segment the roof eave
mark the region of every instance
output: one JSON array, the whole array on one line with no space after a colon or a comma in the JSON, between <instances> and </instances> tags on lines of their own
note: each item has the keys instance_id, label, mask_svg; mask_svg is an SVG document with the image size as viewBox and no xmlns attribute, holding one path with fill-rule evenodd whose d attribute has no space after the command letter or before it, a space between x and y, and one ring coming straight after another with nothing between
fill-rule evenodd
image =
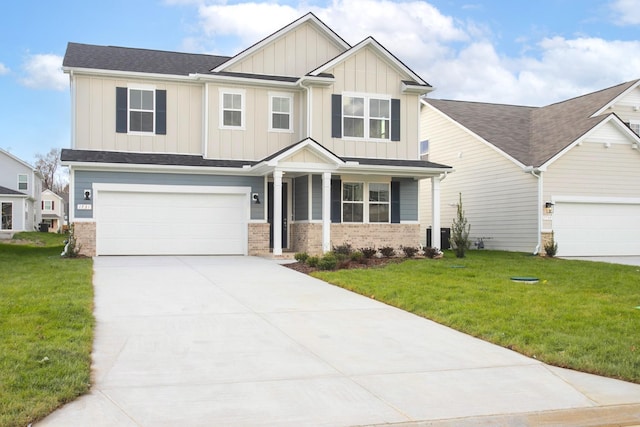
<instances>
[{"instance_id":1,"label":"roof eave","mask_svg":"<svg viewBox=\"0 0 640 427\"><path fill-rule=\"evenodd\" d=\"M101 69L74 67L70 67L62 67L63 72L69 74L78 74L100 76L115 76L136 78L143 79L148 79L150 78L162 80L194 80L190 75L184 75L168 74L156 73L140 72L116 70Z\"/></svg>"}]
</instances>

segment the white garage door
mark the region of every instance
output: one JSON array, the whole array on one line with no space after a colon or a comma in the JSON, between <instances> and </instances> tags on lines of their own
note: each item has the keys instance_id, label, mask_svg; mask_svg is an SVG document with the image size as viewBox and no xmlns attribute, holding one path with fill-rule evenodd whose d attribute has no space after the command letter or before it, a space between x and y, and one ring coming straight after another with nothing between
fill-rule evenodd
<instances>
[{"instance_id":1,"label":"white garage door","mask_svg":"<svg viewBox=\"0 0 640 427\"><path fill-rule=\"evenodd\" d=\"M568 202L556 202L554 207L553 220L554 237L558 244L558 256L611 256L640 255L640 203L590 203Z\"/></svg>"},{"instance_id":2,"label":"white garage door","mask_svg":"<svg viewBox=\"0 0 640 427\"><path fill-rule=\"evenodd\" d=\"M98 190L94 198L96 219L96 251L98 255L217 255L246 254L247 241L248 201L246 194L228 194L181 192L147 192Z\"/></svg>"}]
</instances>

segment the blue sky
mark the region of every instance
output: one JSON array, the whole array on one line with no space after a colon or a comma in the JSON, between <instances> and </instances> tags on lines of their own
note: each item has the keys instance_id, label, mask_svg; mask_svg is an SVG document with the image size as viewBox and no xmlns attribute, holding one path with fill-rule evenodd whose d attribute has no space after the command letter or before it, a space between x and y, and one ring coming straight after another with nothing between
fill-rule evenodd
<instances>
[{"instance_id":1,"label":"blue sky","mask_svg":"<svg viewBox=\"0 0 640 427\"><path fill-rule=\"evenodd\" d=\"M70 98L68 77L59 70L68 41L155 49L233 55L309 11L313 12L348 42L355 44L370 34L437 89L431 96L441 98L532 105L543 105L576 96L640 77L640 0L539 0L535 1L475 0L439 0L419 1L357 0L260 2L193 0L155 0L67 1L24 0L5 4L0 19L0 147L33 164L36 152L44 154L52 148L68 148L70 137Z\"/></svg>"}]
</instances>

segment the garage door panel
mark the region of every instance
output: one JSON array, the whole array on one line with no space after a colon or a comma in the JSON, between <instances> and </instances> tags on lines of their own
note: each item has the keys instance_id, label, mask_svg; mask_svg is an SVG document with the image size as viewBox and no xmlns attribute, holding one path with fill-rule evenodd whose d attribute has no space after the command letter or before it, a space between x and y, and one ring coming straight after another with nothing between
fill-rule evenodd
<instances>
[{"instance_id":1,"label":"garage door panel","mask_svg":"<svg viewBox=\"0 0 640 427\"><path fill-rule=\"evenodd\" d=\"M558 256L613 256L640 255L640 205L631 203L577 203L557 202L554 209L553 220L554 237L558 244Z\"/></svg>"},{"instance_id":2,"label":"garage door panel","mask_svg":"<svg viewBox=\"0 0 640 427\"><path fill-rule=\"evenodd\" d=\"M248 210L246 194L181 193L177 192L155 193L147 193L120 191L101 191L97 198L97 251L99 255L159 255L182 254L188 255L211 254L246 254Z\"/></svg>"}]
</instances>

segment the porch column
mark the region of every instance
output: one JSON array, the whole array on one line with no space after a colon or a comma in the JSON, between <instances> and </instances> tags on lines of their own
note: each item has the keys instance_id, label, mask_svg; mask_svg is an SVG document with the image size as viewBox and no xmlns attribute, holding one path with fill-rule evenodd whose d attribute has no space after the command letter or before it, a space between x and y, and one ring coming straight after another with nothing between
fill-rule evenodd
<instances>
[{"instance_id":1,"label":"porch column","mask_svg":"<svg viewBox=\"0 0 640 427\"><path fill-rule=\"evenodd\" d=\"M282 182L283 172L276 170L273 174L274 181L273 214L273 255L278 256L282 255L282 222L283 218L282 205Z\"/></svg>"},{"instance_id":2,"label":"porch column","mask_svg":"<svg viewBox=\"0 0 640 427\"><path fill-rule=\"evenodd\" d=\"M324 172L322 176L322 245L323 253L329 252L331 249L331 235L330 231L331 225L331 172Z\"/></svg>"},{"instance_id":3,"label":"porch column","mask_svg":"<svg viewBox=\"0 0 640 427\"><path fill-rule=\"evenodd\" d=\"M431 177L432 187L432 198L431 202L432 206L432 247L442 249L441 244L441 220L440 191L440 177Z\"/></svg>"}]
</instances>

